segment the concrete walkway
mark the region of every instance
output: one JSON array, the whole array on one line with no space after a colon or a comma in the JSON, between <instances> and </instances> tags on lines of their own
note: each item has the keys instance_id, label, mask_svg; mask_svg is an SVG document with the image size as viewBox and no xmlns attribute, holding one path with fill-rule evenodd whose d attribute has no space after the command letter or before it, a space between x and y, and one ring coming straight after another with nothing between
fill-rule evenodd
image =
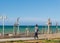
<instances>
[{"instance_id":1,"label":"concrete walkway","mask_svg":"<svg viewBox=\"0 0 60 43\"><path fill-rule=\"evenodd\" d=\"M38 35L39 39L43 39L50 38L50 39L55 38L60 38L60 33L55 33L57 34L44 34ZM14 38L4 39L0 39L0 43L2 41L10 41L21 40L34 40L34 37L27 37L23 38Z\"/></svg>"},{"instance_id":2,"label":"concrete walkway","mask_svg":"<svg viewBox=\"0 0 60 43\"><path fill-rule=\"evenodd\" d=\"M29 37L27 38L14 38L4 39L0 39L0 42L5 41L11 41L22 40L34 40L34 38L33 37Z\"/></svg>"}]
</instances>

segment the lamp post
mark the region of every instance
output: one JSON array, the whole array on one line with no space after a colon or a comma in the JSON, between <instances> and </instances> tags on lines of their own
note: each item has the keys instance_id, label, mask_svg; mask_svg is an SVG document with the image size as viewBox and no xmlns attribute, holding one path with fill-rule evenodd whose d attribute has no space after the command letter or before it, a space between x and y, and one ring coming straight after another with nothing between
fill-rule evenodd
<instances>
[{"instance_id":1,"label":"lamp post","mask_svg":"<svg viewBox=\"0 0 60 43\"><path fill-rule=\"evenodd\" d=\"M5 16L1 16L0 18L2 19L3 23L3 38L4 36L4 22L7 17Z\"/></svg>"},{"instance_id":2,"label":"lamp post","mask_svg":"<svg viewBox=\"0 0 60 43\"><path fill-rule=\"evenodd\" d=\"M56 21L56 33L58 33L58 23Z\"/></svg>"},{"instance_id":3,"label":"lamp post","mask_svg":"<svg viewBox=\"0 0 60 43\"><path fill-rule=\"evenodd\" d=\"M17 25L18 27L17 34L19 34L19 20L20 18L18 16L17 21Z\"/></svg>"},{"instance_id":4,"label":"lamp post","mask_svg":"<svg viewBox=\"0 0 60 43\"><path fill-rule=\"evenodd\" d=\"M48 35L50 32L50 28L51 22L49 17L48 22Z\"/></svg>"},{"instance_id":5,"label":"lamp post","mask_svg":"<svg viewBox=\"0 0 60 43\"><path fill-rule=\"evenodd\" d=\"M47 24L48 26L47 35L48 41L50 37L49 33L50 35L50 28L51 22L49 17Z\"/></svg>"}]
</instances>

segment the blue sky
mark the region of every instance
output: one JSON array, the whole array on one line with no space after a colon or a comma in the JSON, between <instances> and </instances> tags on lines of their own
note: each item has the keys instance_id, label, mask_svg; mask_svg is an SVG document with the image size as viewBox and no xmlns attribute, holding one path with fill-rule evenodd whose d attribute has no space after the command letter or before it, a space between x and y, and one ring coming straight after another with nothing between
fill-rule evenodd
<instances>
[{"instance_id":1,"label":"blue sky","mask_svg":"<svg viewBox=\"0 0 60 43\"><path fill-rule=\"evenodd\" d=\"M7 20L5 20L5 24L8 25L13 25L16 20L16 18L20 17L20 25L31 25L40 24L38 25L42 24L40 25L46 24L48 18L51 18L51 20L53 23L54 25L56 20L60 25L60 0L0 0L0 16L3 16L1 15L5 16L6 15L7 16ZM0 18L0 24L2 24L2 20Z\"/></svg>"}]
</instances>

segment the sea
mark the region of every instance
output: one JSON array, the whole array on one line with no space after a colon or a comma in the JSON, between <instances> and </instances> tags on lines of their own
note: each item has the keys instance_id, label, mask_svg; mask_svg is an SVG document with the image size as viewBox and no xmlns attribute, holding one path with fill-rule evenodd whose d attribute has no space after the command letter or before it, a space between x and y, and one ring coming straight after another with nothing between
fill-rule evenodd
<instances>
[{"instance_id":1,"label":"sea","mask_svg":"<svg viewBox=\"0 0 60 43\"><path fill-rule=\"evenodd\" d=\"M34 32L35 30L35 26L27 26L23 25L25 26L19 26L19 32L21 33L25 33L26 29L27 28L28 28L30 32ZM15 26L9 26L11 25L7 26L4 26L4 31L5 34L12 33L13 33L14 27ZM43 26L45 25L42 26L38 26L39 32L40 33L44 32L45 34L47 32L48 28L48 26ZM60 26L50 26L50 32L55 33L56 33L57 29L59 33L60 31ZM0 26L0 33L2 33L3 31L3 26ZM18 26L16 29L18 30Z\"/></svg>"}]
</instances>

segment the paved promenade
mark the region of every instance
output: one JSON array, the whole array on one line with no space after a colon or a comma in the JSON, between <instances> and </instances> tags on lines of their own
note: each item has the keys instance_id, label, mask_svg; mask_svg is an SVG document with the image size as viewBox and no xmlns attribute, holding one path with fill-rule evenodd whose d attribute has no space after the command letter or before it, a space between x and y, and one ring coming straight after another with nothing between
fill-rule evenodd
<instances>
[{"instance_id":1,"label":"paved promenade","mask_svg":"<svg viewBox=\"0 0 60 43\"><path fill-rule=\"evenodd\" d=\"M27 37L29 38L14 38L4 39L0 39L0 43L2 41L10 41L21 40L33 40L35 38L31 37Z\"/></svg>"},{"instance_id":2,"label":"paved promenade","mask_svg":"<svg viewBox=\"0 0 60 43\"><path fill-rule=\"evenodd\" d=\"M39 37L39 39L43 39L50 38L50 39L55 38L60 38L60 33L56 33L54 34L44 34L38 35ZM12 38L4 39L0 39L0 43L2 41L10 41L21 40L34 40L34 37L27 37L23 38Z\"/></svg>"}]
</instances>

